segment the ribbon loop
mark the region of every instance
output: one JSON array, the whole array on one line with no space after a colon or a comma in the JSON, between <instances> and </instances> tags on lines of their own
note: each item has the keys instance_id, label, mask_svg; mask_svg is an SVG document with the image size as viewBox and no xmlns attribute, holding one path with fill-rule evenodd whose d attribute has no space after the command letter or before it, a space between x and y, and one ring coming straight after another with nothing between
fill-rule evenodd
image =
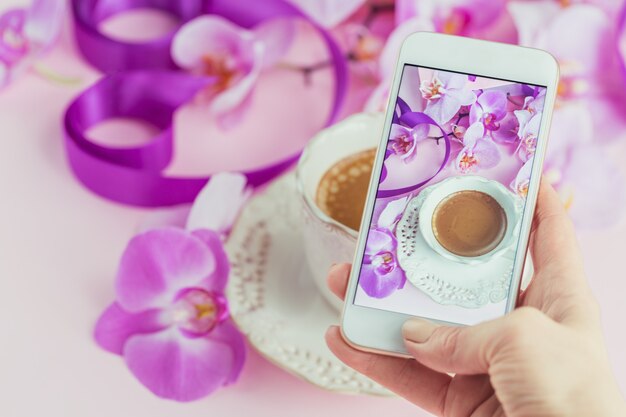
<instances>
[{"instance_id":1,"label":"ribbon loop","mask_svg":"<svg viewBox=\"0 0 626 417\"><path fill-rule=\"evenodd\" d=\"M174 33L153 41L141 43L130 43L113 40L100 32L98 26L101 21L117 13L140 7L150 7L164 10L177 16L184 22L206 12L220 15L241 26L251 27L270 18L291 17L305 19L316 28L325 42L333 63L335 77L334 100L326 125L332 124L338 116L347 89L347 69L343 54L329 33L306 17L301 11L283 0L263 0L263 7L253 6L246 0L187 0L183 1L161 0L72 0L78 46L87 60L102 71L111 73L77 97L67 110L64 118L65 140L69 162L75 174L84 185L101 196L122 203L148 207L171 205L191 202L209 178L167 177L162 172L172 159L173 141L172 117L176 109L189 100L201 89L211 83L211 79L192 76L186 73L165 70L174 66L170 56L170 47ZM133 118L152 124L162 131L148 143L138 147L120 149L97 144L89 140L86 134L89 128L102 121L121 117ZM300 151L262 168L244 172L251 186L258 186L274 178L294 163L300 155Z\"/></svg>"},{"instance_id":2,"label":"ribbon loop","mask_svg":"<svg viewBox=\"0 0 626 417\"><path fill-rule=\"evenodd\" d=\"M113 39L100 31L99 26L102 22L112 16L132 9L145 8L157 9L170 14L177 18L181 26L186 22L203 14L206 8L206 0L188 0L182 1L160 0L134 0L130 1L110 0L72 0L72 9L75 25L75 35L78 47L83 55L93 66L106 73L125 70L152 69L173 69L177 68L170 55L170 48L175 31L157 39L143 42L129 42Z\"/></svg>"}]
</instances>

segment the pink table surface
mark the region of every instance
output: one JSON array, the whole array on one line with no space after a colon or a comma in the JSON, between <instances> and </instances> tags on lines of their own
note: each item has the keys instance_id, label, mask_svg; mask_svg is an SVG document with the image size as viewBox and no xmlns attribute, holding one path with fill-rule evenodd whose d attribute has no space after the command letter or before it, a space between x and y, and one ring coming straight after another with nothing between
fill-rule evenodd
<instances>
[{"instance_id":1,"label":"pink table surface","mask_svg":"<svg viewBox=\"0 0 626 417\"><path fill-rule=\"evenodd\" d=\"M77 58L71 38L71 30L66 30L58 48L45 60L45 64L66 74L80 76L81 84L61 87L29 73L0 94L0 192L0 415L10 417L45 415L70 417L99 416L261 416L325 416L362 415L412 416L427 415L400 399L359 397L328 392L308 384L274 366L250 349L248 360L238 383L194 404L178 404L156 398L137 382L127 370L119 357L102 352L91 339L93 324L102 310L113 298L112 281L120 254L139 223L145 220L147 211L115 204L93 195L76 182L67 166L62 145L60 117L69 100L99 75ZM245 125L225 135L215 136L219 131L209 125L201 108L184 109L177 119L183 144L170 170L177 172L209 173L215 170L241 168L269 161L274 155L294 150L312 134L322 119L327 106L328 74L320 74L314 81L316 86L298 96L298 105L309 117L293 111L286 117L253 111ZM581 233L581 242L591 284L602 306L607 343L614 369L622 388L626 390L626 337L624 332L626 277L622 269L626 238L626 223L611 229ZM299 78L282 70L267 75L261 84L255 108L284 106L285 97L273 94L273 87L284 82L301 83ZM626 158L626 143L615 145L611 156L617 160ZM285 143L276 134L293 131L293 142ZM361 101L358 87L348 108ZM2 5L25 3L18 0L3 0Z\"/></svg>"}]
</instances>

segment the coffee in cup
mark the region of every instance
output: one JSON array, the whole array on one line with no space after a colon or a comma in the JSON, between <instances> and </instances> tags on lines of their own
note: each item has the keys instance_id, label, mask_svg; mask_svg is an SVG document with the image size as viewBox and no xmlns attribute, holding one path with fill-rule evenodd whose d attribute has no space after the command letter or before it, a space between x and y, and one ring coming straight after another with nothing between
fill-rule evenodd
<instances>
[{"instance_id":1,"label":"coffee in cup","mask_svg":"<svg viewBox=\"0 0 626 417\"><path fill-rule=\"evenodd\" d=\"M516 244L519 234L519 227L525 202L500 182L475 175L462 175L447 178L422 190L419 194L423 200L419 208L419 231L428 246L440 255L450 260L467 264L478 264L489 261L504 254Z\"/></svg>"},{"instance_id":2,"label":"coffee in cup","mask_svg":"<svg viewBox=\"0 0 626 417\"><path fill-rule=\"evenodd\" d=\"M334 263L352 262L364 203L368 187L375 146L379 143L385 115L361 113L350 117L318 133L307 145L298 163L296 174L297 187L302 200L303 225L302 242L311 276L322 294L337 310L341 310L343 303L327 288L326 279L328 268ZM341 175L348 173L357 166L359 170L352 170L353 178L345 178L343 184ZM346 207L351 207L354 211L341 211ZM324 195L324 188L329 192Z\"/></svg>"},{"instance_id":3,"label":"coffee in cup","mask_svg":"<svg viewBox=\"0 0 626 417\"><path fill-rule=\"evenodd\" d=\"M319 183L316 194L316 203L323 212L333 219L355 231L359 229L360 224L371 175L376 149L368 149L343 158L326 171Z\"/></svg>"},{"instance_id":4,"label":"coffee in cup","mask_svg":"<svg viewBox=\"0 0 626 417\"><path fill-rule=\"evenodd\" d=\"M504 237L507 227L506 213L500 204L491 195L475 190L466 190L453 193L446 197L436 206L432 218L432 230L437 241L447 250L456 255L467 257L480 256L490 252L498 246Z\"/></svg>"}]
</instances>

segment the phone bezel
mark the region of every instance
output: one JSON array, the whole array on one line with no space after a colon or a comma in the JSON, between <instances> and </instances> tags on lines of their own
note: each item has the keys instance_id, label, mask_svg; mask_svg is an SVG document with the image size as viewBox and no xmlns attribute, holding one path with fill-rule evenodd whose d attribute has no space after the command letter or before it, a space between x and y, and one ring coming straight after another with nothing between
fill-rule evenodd
<instances>
[{"instance_id":1,"label":"phone bezel","mask_svg":"<svg viewBox=\"0 0 626 417\"><path fill-rule=\"evenodd\" d=\"M418 32L409 36L402 45L395 71L382 134L373 168L360 229L364 232L370 225L388 137L403 70L405 64L508 80L515 82L543 86L547 88L541 126L532 170L533 174L542 169L558 82L559 73L558 64L553 56L542 50L429 32ZM354 301L358 280L357 268L353 268L349 281L341 321L342 337L353 347L362 350L399 356L409 356L401 339L401 326L411 315L355 305ZM519 244L515 259L512 281L507 300L505 314L515 308L517 301L536 200L541 175L532 175L522 220ZM353 263L361 261L365 247L367 233L359 233ZM461 324L437 321L444 324L455 325Z\"/></svg>"}]
</instances>

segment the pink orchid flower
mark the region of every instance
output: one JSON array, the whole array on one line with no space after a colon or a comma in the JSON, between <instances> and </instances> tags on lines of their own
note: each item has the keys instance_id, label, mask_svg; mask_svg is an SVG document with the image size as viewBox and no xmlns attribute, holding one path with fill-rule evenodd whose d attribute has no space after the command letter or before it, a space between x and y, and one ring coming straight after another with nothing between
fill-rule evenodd
<instances>
[{"instance_id":1,"label":"pink orchid flower","mask_svg":"<svg viewBox=\"0 0 626 417\"><path fill-rule=\"evenodd\" d=\"M488 90L481 93L478 97L476 101L471 107L469 117L470 124L480 121L488 131L493 131L500 129L500 121L503 120L507 113L507 96L503 91L497 90Z\"/></svg>"},{"instance_id":2,"label":"pink orchid flower","mask_svg":"<svg viewBox=\"0 0 626 417\"><path fill-rule=\"evenodd\" d=\"M616 137L615 132L626 128L626 81L620 69L620 53L617 38L614 33L616 24L603 9L591 4L574 4L564 7L553 1L544 0L531 2L521 1L509 2L508 9L518 29L520 44L545 49L552 53L559 62L561 70L560 84L557 91L559 100L576 100L587 106L593 119L597 137L603 140L609 140Z\"/></svg>"},{"instance_id":3,"label":"pink orchid flower","mask_svg":"<svg viewBox=\"0 0 626 417\"><path fill-rule=\"evenodd\" d=\"M468 80L467 75L460 74L444 71L435 71L430 79L421 80L420 89L421 95L427 102L424 112L441 125L447 123L455 116L462 106L472 105L476 100L476 94L472 91L465 88Z\"/></svg>"},{"instance_id":4,"label":"pink orchid flower","mask_svg":"<svg viewBox=\"0 0 626 417\"><path fill-rule=\"evenodd\" d=\"M423 18L432 22L438 32L459 35L468 35L478 30L483 29L495 22L505 10L505 0L396 0L396 19L398 24L416 16Z\"/></svg>"},{"instance_id":5,"label":"pink orchid flower","mask_svg":"<svg viewBox=\"0 0 626 417\"><path fill-rule=\"evenodd\" d=\"M416 152L417 144L427 138L430 129L430 125L424 124L419 124L412 129L395 123L391 125L390 136L387 147L388 151L393 155L398 155L405 163L409 163L415 158Z\"/></svg>"},{"instance_id":6,"label":"pink orchid flower","mask_svg":"<svg viewBox=\"0 0 626 417\"><path fill-rule=\"evenodd\" d=\"M250 103L252 90L263 69L274 65L288 49L294 36L293 21L286 19L276 19L265 22L250 30L240 27L221 17L212 15L204 15L185 24L175 35L172 45L172 56L177 65L199 75L214 77L216 81L204 94L206 98L211 100L210 109L215 115L224 117L230 113L240 117Z\"/></svg>"},{"instance_id":7,"label":"pink orchid flower","mask_svg":"<svg viewBox=\"0 0 626 417\"><path fill-rule=\"evenodd\" d=\"M519 110L514 112L519 122L519 142L517 151L520 158L523 162L527 161L534 155L536 148L538 135L542 117L542 112L536 112L532 113L526 110Z\"/></svg>"},{"instance_id":8,"label":"pink orchid flower","mask_svg":"<svg viewBox=\"0 0 626 417\"><path fill-rule=\"evenodd\" d=\"M0 16L0 88L8 84L26 70L38 59L47 52L57 39L60 32L65 9L65 0L34 0L29 9L11 9Z\"/></svg>"},{"instance_id":9,"label":"pink orchid flower","mask_svg":"<svg viewBox=\"0 0 626 417\"><path fill-rule=\"evenodd\" d=\"M287 0L299 8L312 19L321 25L327 28L332 28L345 20L355 12L368 1L366 0Z\"/></svg>"},{"instance_id":10,"label":"pink orchid flower","mask_svg":"<svg viewBox=\"0 0 626 417\"><path fill-rule=\"evenodd\" d=\"M497 147L486 134L486 130L481 122L476 122L469 126L463 137L463 147L460 151L456 159L456 166L457 170L464 174L471 172L475 172L481 169L488 169L497 165L500 160L500 154Z\"/></svg>"},{"instance_id":11,"label":"pink orchid flower","mask_svg":"<svg viewBox=\"0 0 626 417\"><path fill-rule=\"evenodd\" d=\"M533 159L531 158L524 163L518 172L515 178L510 186L515 193L521 197L525 198L528 194L531 173L532 169Z\"/></svg>"},{"instance_id":12,"label":"pink orchid flower","mask_svg":"<svg viewBox=\"0 0 626 417\"><path fill-rule=\"evenodd\" d=\"M389 201L378 217L377 226L370 230L366 246L363 266L359 283L361 287L370 297L379 298L387 297L397 290L403 288L406 282L406 275L398 263L396 253L397 241L394 234L394 230L406 207L410 196L405 196L398 199Z\"/></svg>"},{"instance_id":13,"label":"pink orchid flower","mask_svg":"<svg viewBox=\"0 0 626 417\"><path fill-rule=\"evenodd\" d=\"M397 223L400 219L408 203L409 197L410 196L406 196L389 202L387 204L380 214L377 223L377 227L381 229L385 229L393 232Z\"/></svg>"},{"instance_id":14,"label":"pink orchid flower","mask_svg":"<svg viewBox=\"0 0 626 417\"><path fill-rule=\"evenodd\" d=\"M227 304L223 294L229 274L229 264L222 242L222 237L217 231L207 229L227 230L249 193L245 186L245 177L239 174L216 174L202 192L193 206L187 222L187 230L174 227L162 227L140 233L130 241L121 259L115 284L116 301L105 310L95 326L95 339L103 349L123 356L128 367L139 381L158 396L179 401L191 401L204 397L220 387L234 382L241 371L245 357L245 342L229 318Z\"/></svg>"},{"instance_id":15,"label":"pink orchid flower","mask_svg":"<svg viewBox=\"0 0 626 417\"><path fill-rule=\"evenodd\" d=\"M247 186L247 180L244 175L237 173L220 173L212 177L212 178L197 196L192 206L187 218L186 225L187 230L207 229L215 231L224 236L228 233L238 214L252 193L252 188Z\"/></svg>"}]
</instances>

